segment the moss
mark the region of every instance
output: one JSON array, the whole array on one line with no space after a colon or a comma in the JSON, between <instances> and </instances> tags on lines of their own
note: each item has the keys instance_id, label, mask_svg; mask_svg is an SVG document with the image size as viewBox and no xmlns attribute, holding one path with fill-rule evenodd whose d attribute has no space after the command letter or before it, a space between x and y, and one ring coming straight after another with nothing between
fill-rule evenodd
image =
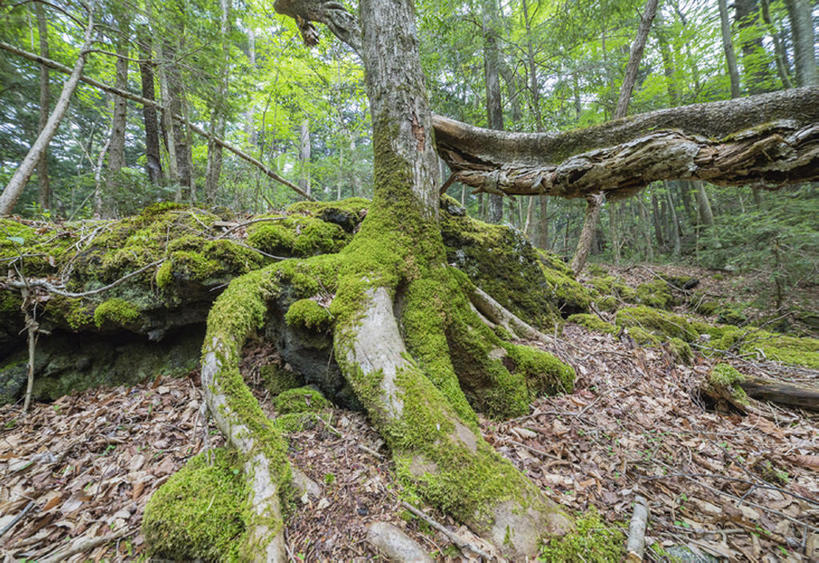
<instances>
[{"instance_id":1,"label":"moss","mask_svg":"<svg viewBox=\"0 0 819 563\"><path fill-rule=\"evenodd\" d=\"M552 294L561 310L568 313L574 313L586 311L592 301L590 293L579 283L569 276L557 270L551 269L545 266L541 263L543 274L549 284Z\"/></svg>"},{"instance_id":2,"label":"moss","mask_svg":"<svg viewBox=\"0 0 819 563\"><path fill-rule=\"evenodd\" d=\"M505 348L514 364L513 370L523 375L531 387L537 392L544 392L548 394L563 393L569 393L573 392L576 373L572 367L564 363L550 353L531 347L512 344L507 344Z\"/></svg>"},{"instance_id":3,"label":"moss","mask_svg":"<svg viewBox=\"0 0 819 563\"><path fill-rule=\"evenodd\" d=\"M551 539L541 547L538 561L555 562L584 561L594 563L608 563L622 560L625 555L625 545L626 537L618 528L605 523L593 507L587 512L579 516L575 521L575 530L562 537Z\"/></svg>"},{"instance_id":4,"label":"moss","mask_svg":"<svg viewBox=\"0 0 819 563\"><path fill-rule=\"evenodd\" d=\"M115 326L122 327L126 327L132 324L139 319L140 314L138 309L132 304L120 298L113 298L105 301L96 308L93 316L95 325L99 328L109 324Z\"/></svg>"},{"instance_id":5,"label":"moss","mask_svg":"<svg viewBox=\"0 0 819 563\"><path fill-rule=\"evenodd\" d=\"M287 257L305 257L321 254L337 252L349 242L349 235L338 225L308 216L294 216L273 222L262 222L252 225L248 230L248 244L269 254Z\"/></svg>"},{"instance_id":6,"label":"moss","mask_svg":"<svg viewBox=\"0 0 819 563\"><path fill-rule=\"evenodd\" d=\"M79 298L71 298L57 295L52 297L46 304L46 312L53 321L58 322L63 319L71 329L75 331L79 331L90 327L96 323L95 315L96 311L92 304ZM101 315L105 313L104 309ZM98 328L101 325L97 323Z\"/></svg>"},{"instance_id":7,"label":"moss","mask_svg":"<svg viewBox=\"0 0 819 563\"><path fill-rule=\"evenodd\" d=\"M351 233L357 228L366 216L367 210L371 203L368 199L361 198L349 198L344 200L329 202L316 202L304 201L293 204L286 209L289 214L299 214L308 215L327 222L336 224L343 228L346 232Z\"/></svg>"},{"instance_id":8,"label":"moss","mask_svg":"<svg viewBox=\"0 0 819 563\"><path fill-rule=\"evenodd\" d=\"M616 334L620 331L616 326L601 319L597 315L591 314L576 314L568 317L567 321L575 323L585 327L590 330L610 334Z\"/></svg>"},{"instance_id":9,"label":"moss","mask_svg":"<svg viewBox=\"0 0 819 563\"><path fill-rule=\"evenodd\" d=\"M276 363L272 363L260 367L260 373L264 386L270 393L274 397L284 391L303 385L303 381L291 370L281 366Z\"/></svg>"},{"instance_id":10,"label":"moss","mask_svg":"<svg viewBox=\"0 0 819 563\"><path fill-rule=\"evenodd\" d=\"M748 399L747 395L740 385L745 380L745 376L728 364L720 363L713 367L708 376L708 382L714 387L718 389L723 389L729 392L733 400L741 404L748 404Z\"/></svg>"},{"instance_id":11,"label":"moss","mask_svg":"<svg viewBox=\"0 0 819 563\"><path fill-rule=\"evenodd\" d=\"M819 369L819 340L807 337L793 337L770 332L751 326L741 328L733 325L710 325L706 323L692 323L693 327L702 334L706 334L711 338L707 345L713 349L727 351L757 358L762 358L787 364L807 367L813 369Z\"/></svg>"},{"instance_id":12,"label":"moss","mask_svg":"<svg viewBox=\"0 0 819 563\"><path fill-rule=\"evenodd\" d=\"M665 339L675 337L690 342L697 338L697 333L685 317L646 306L636 306L618 310L615 319L616 326L634 328L641 328Z\"/></svg>"},{"instance_id":13,"label":"moss","mask_svg":"<svg viewBox=\"0 0 819 563\"><path fill-rule=\"evenodd\" d=\"M625 284L620 278L610 275L600 275L590 278L586 283L591 286L598 298L615 297L627 302L633 302L637 299L637 294L635 290Z\"/></svg>"},{"instance_id":14,"label":"moss","mask_svg":"<svg viewBox=\"0 0 819 563\"><path fill-rule=\"evenodd\" d=\"M617 309L619 304L617 298L611 296L597 297L594 302L599 310L609 312L613 312Z\"/></svg>"},{"instance_id":15,"label":"moss","mask_svg":"<svg viewBox=\"0 0 819 563\"><path fill-rule=\"evenodd\" d=\"M311 412L318 412L331 406L330 402L317 390L309 386L291 389L284 391L274 398L273 405L278 414L285 414Z\"/></svg>"},{"instance_id":16,"label":"moss","mask_svg":"<svg viewBox=\"0 0 819 563\"><path fill-rule=\"evenodd\" d=\"M626 328L627 333L634 339L634 341L638 344L651 347L660 345L663 342L653 333L636 326Z\"/></svg>"},{"instance_id":17,"label":"moss","mask_svg":"<svg viewBox=\"0 0 819 563\"><path fill-rule=\"evenodd\" d=\"M328 309L324 307L312 299L300 299L291 304L285 315L285 321L290 326L317 332L326 332L332 329L333 323L333 318Z\"/></svg>"},{"instance_id":18,"label":"moss","mask_svg":"<svg viewBox=\"0 0 819 563\"><path fill-rule=\"evenodd\" d=\"M652 307L667 309L673 302L673 297L669 288L668 283L660 279L641 284L636 288L637 302Z\"/></svg>"},{"instance_id":19,"label":"moss","mask_svg":"<svg viewBox=\"0 0 819 563\"><path fill-rule=\"evenodd\" d=\"M721 323L733 325L741 325L746 323L748 319L741 307L737 305L727 305L723 306L719 306L714 312L717 316L717 321Z\"/></svg>"},{"instance_id":20,"label":"moss","mask_svg":"<svg viewBox=\"0 0 819 563\"><path fill-rule=\"evenodd\" d=\"M668 343L669 349L676 359L681 363L688 364L693 360L693 353L689 344L681 339L680 338L672 337Z\"/></svg>"},{"instance_id":21,"label":"moss","mask_svg":"<svg viewBox=\"0 0 819 563\"><path fill-rule=\"evenodd\" d=\"M574 274L568 264L558 255L542 249L535 248L538 257L544 266L549 269L554 270L567 277L573 278Z\"/></svg>"},{"instance_id":22,"label":"moss","mask_svg":"<svg viewBox=\"0 0 819 563\"><path fill-rule=\"evenodd\" d=\"M217 448L200 454L193 458L154 493L145 508L142 529L151 557L179 560L234 561L239 559L239 549L246 529L242 508L247 497L245 481L237 455L222 448Z\"/></svg>"},{"instance_id":23,"label":"moss","mask_svg":"<svg viewBox=\"0 0 819 563\"><path fill-rule=\"evenodd\" d=\"M284 434L290 434L310 430L323 422L329 424L331 416L329 412L325 413L307 412L296 412L276 416L273 422L274 427Z\"/></svg>"}]
</instances>

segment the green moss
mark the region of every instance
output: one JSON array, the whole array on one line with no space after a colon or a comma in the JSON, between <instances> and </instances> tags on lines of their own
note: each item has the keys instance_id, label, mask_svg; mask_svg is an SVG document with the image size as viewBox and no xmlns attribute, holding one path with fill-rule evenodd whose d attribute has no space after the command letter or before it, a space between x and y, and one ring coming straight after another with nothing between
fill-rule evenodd
<instances>
[{"instance_id":1,"label":"green moss","mask_svg":"<svg viewBox=\"0 0 819 563\"><path fill-rule=\"evenodd\" d=\"M288 257L305 257L321 254L337 252L349 242L349 235L338 225L308 216L293 216L274 222L262 222L252 225L248 230L248 244L269 254Z\"/></svg>"},{"instance_id":2,"label":"green moss","mask_svg":"<svg viewBox=\"0 0 819 563\"><path fill-rule=\"evenodd\" d=\"M537 255L545 268L557 271L564 276L573 278L574 274L568 264L558 255L548 251L539 248L535 248Z\"/></svg>"},{"instance_id":3,"label":"green moss","mask_svg":"<svg viewBox=\"0 0 819 563\"><path fill-rule=\"evenodd\" d=\"M708 377L708 382L717 389L723 389L730 393L731 397L740 404L748 404L748 399L747 395L740 385L745 380L745 376L728 364L720 363L713 367Z\"/></svg>"},{"instance_id":4,"label":"green moss","mask_svg":"<svg viewBox=\"0 0 819 563\"><path fill-rule=\"evenodd\" d=\"M717 321L724 324L737 325L745 324L748 320L746 315L739 305L726 305L724 306L719 306L714 312L717 316Z\"/></svg>"},{"instance_id":5,"label":"green moss","mask_svg":"<svg viewBox=\"0 0 819 563\"><path fill-rule=\"evenodd\" d=\"M620 331L616 326L601 319L596 314L574 314L567 318L567 321L575 323L585 327L590 330L610 334L616 334Z\"/></svg>"},{"instance_id":6,"label":"green moss","mask_svg":"<svg viewBox=\"0 0 819 563\"><path fill-rule=\"evenodd\" d=\"M302 412L279 415L274 419L273 424L275 428L284 434L289 434L306 431L314 428L323 421L329 424L330 420L331 414L327 413Z\"/></svg>"},{"instance_id":7,"label":"green moss","mask_svg":"<svg viewBox=\"0 0 819 563\"><path fill-rule=\"evenodd\" d=\"M303 381L291 370L281 366L275 362L261 367L260 372L264 386L270 393L274 397L284 391L303 385Z\"/></svg>"},{"instance_id":8,"label":"green moss","mask_svg":"<svg viewBox=\"0 0 819 563\"><path fill-rule=\"evenodd\" d=\"M145 508L142 529L148 548L148 554L152 557L178 560L235 561L239 559L239 547L242 543L246 528L242 508L246 501L245 478L237 455L222 448L215 448L194 457L153 494Z\"/></svg>"},{"instance_id":9,"label":"green moss","mask_svg":"<svg viewBox=\"0 0 819 563\"><path fill-rule=\"evenodd\" d=\"M326 332L332 329L333 323L333 318L328 309L322 306L313 299L301 299L291 304L285 315L285 321L290 326L318 332Z\"/></svg>"},{"instance_id":10,"label":"green moss","mask_svg":"<svg viewBox=\"0 0 819 563\"><path fill-rule=\"evenodd\" d=\"M667 309L673 302L673 297L667 282L661 279L641 284L636 288L637 302L652 307Z\"/></svg>"},{"instance_id":11,"label":"green moss","mask_svg":"<svg viewBox=\"0 0 819 563\"><path fill-rule=\"evenodd\" d=\"M311 412L319 412L331 406L330 402L317 390L309 386L285 390L273 399L273 405L278 414L285 414Z\"/></svg>"},{"instance_id":12,"label":"green moss","mask_svg":"<svg viewBox=\"0 0 819 563\"><path fill-rule=\"evenodd\" d=\"M792 365L804 366L813 369L819 369L819 340L806 337L793 337L769 332L753 327L738 327L730 325L708 325L703 323L696 326L701 333L709 335L711 339L708 345L715 349L729 351L752 357L759 357Z\"/></svg>"},{"instance_id":13,"label":"green moss","mask_svg":"<svg viewBox=\"0 0 819 563\"><path fill-rule=\"evenodd\" d=\"M366 215L371 202L363 198L349 198L344 200L329 202L316 202L304 201L293 204L286 209L289 214L301 214L311 216L329 223L337 224L347 232L352 233L360 224Z\"/></svg>"},{"instance_id":14,"label":"green moss","mask_svg":"<svg viewBox=\"0 0 819 563\"><path fill-rule=\"evenodd\" d=\"M541 261L542 271L549 285L553 296L557 302L560 309L569 312L581 312L587 310L592 300L589 291L571 277L556 270L548 268Z\"/></svg>"},{"instance_id":15,"label":"green moss","mask_svg":"<svg viewBox=\"0 0 819 563\"><path fill-rule=\"evenodd\" d=\"M668 338L675 337L690 342L697 338L697 333L685 317L646 306L636 306L618 310L615 319L616 325L621 327L638 328L651 332L657 336L661 336L663 340ZM634 332L630 331L633 337Z\"/></svg>"},{"instance_id":16,"label":"green moss","mask_svg":"<svg viewBox=\"0 0 819 563\"><path fill-rule=\"evenodd\" d=\"M544 392L548 394L563 393L569 393L573 392L576 373L572 367L564 363L551 354L533 347L511 344L507 344L505 348L514 364L513 370L523 375L535 392Z\"/></svg>"},{"instance_id":17,"label":"green moss","mask_svg":"<svg viewBox=\"0 0 819 563\"><path fill-rule=\"evenodd\" d=\"M56 322L65 321L70 328L75 331L79 331L90 327L96 322L94 305L79 298L71 298L57 295L52 297L46 304L46 312L52 320ZM102 315L106 312L103 310Z\"/></svg>"},{"instance_id":18,"label":"green moss","mask_svg":"<svg viewBox=\"0 0 819 563\"><path fill-rule=\"evenodd\" d=\"M636 343L645 346L651 347L660 345L663 342L655 334L647 330L645 330L637 326L633 326L626 329L627 333L633 338Z\"/></svg>"},{"instance_id":19,"label":"green moss","mask_svg":"<svg viewBox=\"0 0 819 563\"><path fill-rule=\"evenodd\" d=\"M132 324L139 319L140 312L134 305L120 298L112 298L99 305L94 311L93 319L95 324L99 329L108 324L120 327L126 327Z\"/></svg>"},{"instance_id":20,"label":"green moss","mask_svg":"<svg viewBox=\"0 0 819 563\"><path fill-rule=\"evenodd\" d=\"M583 561L593 563L607 563L621 561L625 554L625 545L626 537L618 528L605 523L593 507L575 520L575 530L564 536L550 539L547 543L542 546L538 560L557 563L564 562Z\"/></svg>"},{"instance_id":21,"label":"green moss","mask_svg":"<svg viewBox=\"0 0 819 563\"><path fill-rule=\"evenodd\" d=\"M689 344L681 339L672 336L668 343L669 349L678 361L685 364L689 364L693 358L693 353Z\"/></svg>"}]
</instances>

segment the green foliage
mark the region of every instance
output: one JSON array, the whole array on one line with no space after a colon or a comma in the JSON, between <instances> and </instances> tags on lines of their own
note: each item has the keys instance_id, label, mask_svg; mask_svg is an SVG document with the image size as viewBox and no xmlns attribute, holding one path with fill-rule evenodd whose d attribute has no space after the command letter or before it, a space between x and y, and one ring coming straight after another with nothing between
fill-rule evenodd
<instances>
[{"instance_id":1,"label":"green foliage","mask_svg":"<svg viewBox=\"0 0 819 563\"><path fill-rule=\"evenodd\" d=\"M278 414L287 414L311 412L319 412L331 406L328 400L318 391L311 387L301 387L283 391L273 399L273 405Z\"/></svg>"}]
</instances>

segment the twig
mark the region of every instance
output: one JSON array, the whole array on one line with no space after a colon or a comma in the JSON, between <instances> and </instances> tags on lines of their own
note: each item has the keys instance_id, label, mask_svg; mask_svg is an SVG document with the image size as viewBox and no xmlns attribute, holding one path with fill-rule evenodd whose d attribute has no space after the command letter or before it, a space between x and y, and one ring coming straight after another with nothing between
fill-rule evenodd
<instances>
[{"instance_id":1,"label":"twig","mask_svg":"<svg viewBox=\"0 0 819 563\"><path fill-rule=\"evenodd\" d=\"M446 536L463 552L468 549L490 562L491 556L473 544L467 541L457 534L451 531L436 521L420 510L403 500L402 505L413 514L426 522L431 526L441 532Z\"/></svg>"},{"instance_id":2,"label":"twig","mask_svg":"<svg viewBox=\"0 0 819 563\"><path fill-rule=\"evenodd\" d=\"M0 537L10 530L29 512L34 505L34 501L29 501L23 510L16 516L5 526L0 531Z\"/></svg>"},{"instance_id":3,"label":"twig","mask_svg":"<svg viewBox=\"0 0 819 563\"><path fill-rule=\"evenodd\" d=\"M283 220L287 217L282 216L280 217L264 217L251 220L236 224L228 224L219 222L215 222L213 226L218 227L226 227L230 226L230 228L216 237L218 239L223 238L242 227L250 225L255 223L269 221L278 221Z\"/></svg>"},{"instance_id":4,"label":"twig","mask_svg":"<svg viewBox=\"0 0 819 563\"><path fill-rule=\"evenodd\" d=\"M43 279L27 280L28 287L40 287L53 294L74 298L84 297L100 293L106 291L143 272L164 262L165 257L127 274L115 281L105 286L90 291L77 293L65 291L55 286ZM10 287L21 289L27 286L21 282L10 281L5 284Z\"/></svg>"}]
</instances>

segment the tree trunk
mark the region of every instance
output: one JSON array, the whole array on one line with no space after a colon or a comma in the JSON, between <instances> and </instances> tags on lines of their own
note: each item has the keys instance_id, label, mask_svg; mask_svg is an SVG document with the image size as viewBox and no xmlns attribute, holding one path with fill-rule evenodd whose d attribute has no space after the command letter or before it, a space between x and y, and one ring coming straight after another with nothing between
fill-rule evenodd
<instances>
[{"instance_id":1,"label":"tree trunk","mask_svg":"<svg viewBox=\"0 0 819 563\"><path fill-rule=\"evenodd\" d=\"M778 75L782 83L783 88L789 88L793 87L790 77L786 57L786 53L780 35L773 24L770 15L769 4L769 0L760 0L763 19L774 46L775 61Z\"/></svg>"},{"instance_id":2,"label":"tree trunk","mask_svg":"<svg viewBox=\"0 0 819 563\"><path fill-rule=\"evenodd\" d=\"M164 71L166 75L168 99L164 100L172 115L180 115L187 121L189 116L182 79L178 65L175 61L177 49L171 42L166 40L163 46L163 53L166 60ZM195 185L193 181L191 133L189 126L178 123L178 127L174 129L175 141L176 166L180 184L187 190L187 194L183 194L183 199L187 196L191 201L195 201Z\"/></svg>"},{"instance_id":3,"label":"tree trunk","mask_svg":"<svg viewBox=\"0 0 819 563\"><path fill-rule=\"evenodd\" d=\"M666 82L666 88L671 106L676 107L679 103L679 93L677 87L672 53L669 47L661 12L659 9L656 13L657 28L657 37L660 49L662 64Z\"/></svg>"},{"instance_id":4,"label":"tree trunk","mask_svg":"<svg viewBox=\"0 0 819 563\"><path fill-rule=\"evenodd\" d=\"M108 174L106 178L106 195L103 199L103 204L100 210L101 216L107 218L115 216L116 208L112 205L115 200L114 196L119 186L120 172L124 165L125 149L125 133L127 122L127 100L118 96L114 96L114 105L112 117L110 140L108 147ZM117 18L119 30L117 41L117 58L115 64L115 87L120 89L127 90L128 82L129 49L128 30L130 23L126 17Z\"/></svg>"},{"instance_id":5,"label":"tree trunk","mask_svg":"<svg viewBox=\"0 0 819 563\"><path fill-rule=\"evenodd\" d=\"M636 81L637 74L649 32L656 13L658 0L647 0L643 9L643 13L638 31L632 46L617 104L613 118L618 119L626 116L628 108Z\"/></svg>"},{"instance_id":6,"label":"tree trunk","mask_svg":"<svg viewBox=\"0 0 819 563\"><path fill-rule=\"evenodd\" d=\"M88 14L88 20L85 31L83 42L79 50L79 54L71 73L64 85L60 95L48 120L38 137L0 195L0 216L10 215L19 197L56 132L69 105L71 97L79 82L93 38L94 22L93 3Z\"/></svg>"},{"instance_id":7,"label":"tree trunk","mask_svg":"<svg viewBox=\"0 0 819 563\"><path fill-rule=\"evenodd\" d=\"M656 189L651 189L652 219L657 246L657 247L661 252L665 244L662 228L662 224L658 201L656 194Z\"/></svg>"},{"instance_id":8,"label":"tree trunk","mask_svg":"<svg viewBox=\"0 0 819 563\"><path fill-rule=\"evenodd\" d=\"M540 204L540 217L538 225L538 240L537 244L541 249L547 250L550 248L549 233L548 201L548 196L543 195L538 197Z\"/></svg>"},{"instance_id":9,"label":"tree trunk","mask_svg":"<svg viewBox=\"0 0 819 563\"><path fill-rule=\"evenodd\" d=\"M594 239L594 235L604 197L602 194L593 194L588 198L584 221L583 225L574 256L571 263L571 269L577 275L581 272L584 267Z\"/></svg>"},{"instance_id":10,"label":"tree trunk","mask_svg":"<svg viewBox=\"0 0 819 563\"><path fill-rule=\"evenodd\" d=\"M727 0L718 0L723 47L725 54L730 81L731 91L731 98L738 98L740 95L740 88L739 75L735 52L733 44L731 26L727 6Z\"/></svg>"},{"instance_id":11,"label":"tree trunk","mask_svg":"<svg viewBox=\"0 0 819 563\"><path fill-rule=\"evenodd\" d=\"M734 0L736 21L738 28L745 31L740 33L741 41L740 45L744 78L747 92L751 94L758 94L770 90L766 86L768 79L768 67L758 61L759 52L765 53L761 35L756 33L755 20L759 12L756 0Z\"/></svg>"},{"instance_id":12,"label":"tree trunk","mask_svg":"<svg viewBox=\"0 0 819 563\"><path fill-rule=\"evenodd\" d=\"M680 225L674 201L671 192L671 186L666 183L666 196L668 204L669 214L669 231L673 245L672 250L674 256L679 256L681 250Z\"/></svg>"},{"instance_id":13,"label":"tree trunk","mask_svg":"<svg viewBox=\"0 0 819 563\"><path fill-rule=\"evenodd\" d=\"M609 207L610 234L614 264L619 265L621 258L621 235L618 224L619 220L619 206L614 202L610 202Z\"/></svg>"},{"instance_id":14,"label":"tree trunk","mask_svg":"<svg viewBox=\"0 0 819 563\"><path fill-rule=\"evenodd\" d=\"M37 165L37 173L39 185L39 195L38 199L40 207L45 211L51 208L51 193L48 166L48 151L46 147L42 153ZM49 70L45 65L40 64L40 96L38 134L44 130L48 122L50 99ZM38 24L39 50L42 57L49 58L48 28L44 8L40 2L34 2L34 8Z\"/></svg>"},{"instance_id":15,"label":"tree trunk","mask_svg":"<svg viewBox=\"0 0 819 563\"><path fill-rule=\"evenodd\" d=\"M499 34L497 29L499 14L497 0L482 0L483 37L484 47L484 62L486 93L486 101L488 124L489 128L500 131L504 129L504 125L499 75L500 57L497 43ZM503 199L501 194L491 193L489 197L490 210L489 215L489 221L493 223L500 223L503 219Z\"/></svg>"},{"instance_id":16,"label":"tree trunk","mask_svg":"<svg viewBox=\"0 0 819 563\"><path fill-rule=\"evenodd\" d=\"M305 117L302 120L300 128L299 145L299 162L300 166L299 175L299 185L307 194L311 193L310 167L311 153L311 143L310 136L309 119Z\"/></svg>"},{"instance_id":17,"label":"tree trunk","mask_svg":"<svg viewBox=\"0 0 819 563\"><path fill-rule=\"evenodd\" d=\"M815 49L815 32L812 15L812 3L808 0L785 0L786 5L791 25L794 50L794 58L797 82L798 86L809 86L819 84L819 76L817 72Z\"/></svg>"},{"instance_id":18,"label":"tree trunk","mask_svg":"<svg viewBox=\"0 0 819 563\"><path fill-rule=\"evenodd\" d=\"M654 254L650 231L651 229L646 207L643 201L642 197L638 196L638 202L640 218L640 224L645 246L645 256L647 261L652 262L654 259Z\"/></svg>"},{"instance_id":19,"label":"tree trunk","mask_svg":"<svg viewBox=\"0 0 819 563\"><path fill-rule=\"evenodd\" d=\"M522 11L524 18L524 23L526 32L527 62L527 69L531 102L530 106L537 131L543 131L543 121L540 106L540 96L536 65L535 60L530 18L528 10L528 4L527 0L522 0Z\"/></svg>"},{"instance_id":20,"label":"tree trunk","mask_svg":"<svg viewBox=\"0 0 819 563\"><path fill-rule=\"evenodd\" d=\"M695 187L701 223L708 228L714 224L714 218L710 202L703 182L698 181L693 182Z\"/></svg>"},{"instance_id":21,"label":"tree trunk","mask_svg":"<svg viewBox=\"0 0 819 563\"><path fill-rule=\"evenodd\" d=\"M627 114L629 104L636 81L637 73L647 39L657 8L657 0L647 0L644 7L644 11L637 34L631 48L630 54L613 119L624 118ZM576 252L572 262L572 268L576 275L580 274L585 265L587 256L594 238L593 234L596 228L599 217L602 197L599 202L596 198L587 198L587 204L589 208L585 214L583 227ZM590 225L586 225L590 221L594 222ZM591 208L597 206L596 210Z\"/></svg>"},{"instance_id":22,"label":"tree trunk","mask_svg":"<svg viewBox=\"0 0 819 563\"><path fill-rule=\"evenodd\" d=\"M146 162L146 171L151 182L157 185L163 181L161 163L157 112L156 107L145 104L143 108L143 117L145 132ZM150 29L145 26L140 26L141 34L139 39L140 49L140 67L142 97L155 101L152 36Z\"/></svg>"},{"instance_id":23,"label":"tree trunk","mask_svg":"<svg viewBox=\"0 0 819 563\"><path fill-rule=\"evenodd\" d=\"M211 115L211 134L220 138L224 137L227 113L226 100L229 82L229 65L230 59L228 38L229 24L230 0L220 0L221 13L220 24L220 33L222 45L220 72L221 79ZM222 165L222 146L211 137L208 143L208 152L206 170L205 193L207 201L212 202L216 201Z\"/></svg>"},{"instance_id":24,"label":"tree trunk","mask_svg":"<svg viewBox=\"0 0 819 563\"><path fill-rule=\"evenodd\" d=\"M160 97L162 104L161 122L163 126L165 146L168 154L168 180L171 185L177 186L176 199L178 203L182 198L182 187L180 183L176 150L177 140L177 129L173 115L172 115L166 68L166 63L162 43L157 44L158 73L160 89Z\"/></svg>"}]
</instances>

